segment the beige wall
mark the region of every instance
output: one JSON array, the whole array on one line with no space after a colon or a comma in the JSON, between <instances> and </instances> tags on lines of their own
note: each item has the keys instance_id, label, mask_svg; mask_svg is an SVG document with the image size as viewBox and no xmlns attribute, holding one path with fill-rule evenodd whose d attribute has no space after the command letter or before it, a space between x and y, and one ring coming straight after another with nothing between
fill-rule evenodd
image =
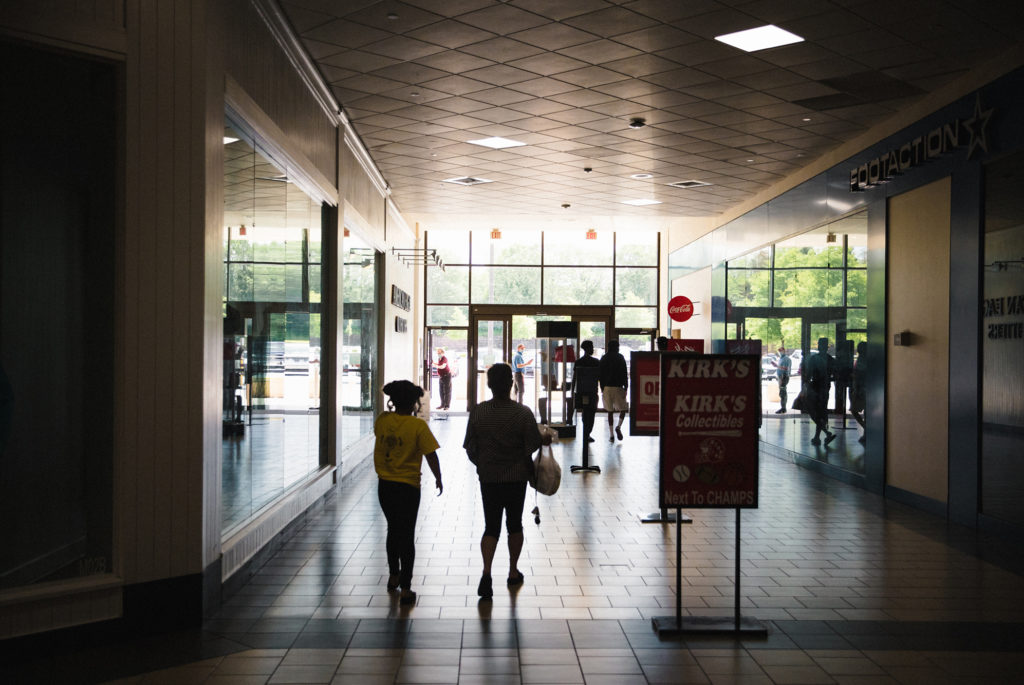
<instances>
[{"instance_id":1,"label":"beige wall","mask_svg":"<svg viewBox=\"0 0 1024 685\"><path fill-rule=\"evenodd\" d=\"M888 259L886 413L886 480L889 485L942 502L948 498L948 422L950 206L950 179L947 178L890 199L888 207L888 233L886 254ZM911 346L894 346L893 334L909 330L913 337Z\"/></svg>"}]
</instances>

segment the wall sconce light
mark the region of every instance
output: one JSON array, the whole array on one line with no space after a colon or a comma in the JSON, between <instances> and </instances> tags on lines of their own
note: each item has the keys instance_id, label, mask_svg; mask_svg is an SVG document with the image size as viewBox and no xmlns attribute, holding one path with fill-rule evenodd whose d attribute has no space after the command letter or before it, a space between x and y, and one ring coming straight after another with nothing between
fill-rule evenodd
<instances>
[{"instance_id":1,"label":"wall sconce light","mask_svg":"<svg viewBox=\"0 0 1024 685\"><path fill-rule=\"evenodd\" d=\"M587 230L586 235L586 239L589 240L596 240L597 238L597 234L595 229L592 228Z\"/></svg>"},{"instance_id":2,"label":"wall sconce light","mask_svg":"<svg viewBox=\"0 0 1024 685\"><path fill-rule=\"evenodd\" d=\"M501 239L501 232L499 228L494 228L491 230L490 237L492 240L496 240Z\"/></svg>"}]
</instances>

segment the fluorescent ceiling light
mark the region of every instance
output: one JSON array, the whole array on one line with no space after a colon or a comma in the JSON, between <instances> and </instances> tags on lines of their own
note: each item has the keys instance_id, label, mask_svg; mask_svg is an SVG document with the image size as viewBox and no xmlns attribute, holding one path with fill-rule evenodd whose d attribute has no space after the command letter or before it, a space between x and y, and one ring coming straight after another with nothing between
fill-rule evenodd
<instances>
[{"instance_id":1,"label":"fluorescent ceiling light","mask_svg":"<svg viewBox=\"0 0 1024 685\"><path fill-rule=\"evenodd\" d=\"M646 199L636 199L632 200L622 201L622 204L637 206L643 206L648 205L661 204L661 202L657 200L645 198Z\"/></svg>"},{"instance_id":2,"label":"fluorescent ceiling light","mask_svg":"<svg viewBox=\"0 0 1024 685\"><path fill-rule=\"evenodd\" d=\"M500 149L527 145L525 143L499 137L491 137L489 138L466 141L472 144L478 145L495 149Z\"/></svg>"},{"instance_id":3,"label":"fluorescent ceiling light","mask_svg":"<svg viewBox=\"0 0 1024 685\"><path fill-rule=\"evenodd\" d=\"M804 41L802 37L773 25L765 25L765 26L718 36L715 39L748 52L762 50Z\"/></svg>"},{"instance_id":4,"label":"fluorescent ceiling light","mask_svg":"<svg viewBox=\"0 0 1024 685\"><path fill-rule=\"evenodd\" d=\"M231 143L236 142L240 139L237 138L228 136L224 136L223 139L223 144L227 145Z\"/></svg>"}]
</instances>

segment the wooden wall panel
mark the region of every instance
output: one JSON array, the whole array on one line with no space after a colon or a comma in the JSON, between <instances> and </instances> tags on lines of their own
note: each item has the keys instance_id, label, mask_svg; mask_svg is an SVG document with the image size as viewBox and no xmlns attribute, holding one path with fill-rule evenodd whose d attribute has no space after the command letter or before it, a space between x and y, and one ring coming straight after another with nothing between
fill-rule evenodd
<instances>
[{"instance_id":1,"label":"wooden wall panel","mask_svg":"<svg viewBox=\"0 0 1024 685\"><path fill-rule=\"evenodd\" d=\"M352 151L347 144L340 144L339 149L339 191L350 208L355 210L371 235L363 235L364 239L382 245L384 241L385 209L385 197L367 174Z\"/></svg>"},{"instance_id":2,"label":"wooden wall panel","mask_svg":"<svg viewBox=\"0 0 1024 685\"><path fill-rule=\"evenodd\" d=\"M289 141L316 165L317 169L336 185L336 127L308 90L294 67L277 44L250 1L246 0L229 0L222 3L230 29L224 36L224 54L226 71L270 118L288 135Z\"/></svg>"},{"instance_id":3,"label":"wooden wall panel","mask_svg":"<svg viewBox=\"0 0 1024 685\"><path fill-rule=\"evenodd\" d=\"M108 53L120 55L126 51L126 29L127 3L123 0L50 0L46 3L35 0L16 2L6 0L0 3L0 29L19 34L27 39L56 44L64 44L77 49L99 54Z\"/></svg>"},{"instance_id":4,"label":"wooden wall panel","mask_svg":"<svg viewBox=\"0 0 1024 685\"><path fill-rule=\"evenodd\" d=\"M950 181L949 177L890 199L888 214L888 291L886 464L886 484L941 502L946 502L948 494L949 320L950 207ZM893 334L909 329L912 338L910 346L894 346Z\"/></svg>"},{"instance_id":5,"label":"wooden wall panel","mask_svg":"<svg viewBox=\"0 0 1024 685\"><path fill-rule=\"evenodd\" d=\"M119 434L124 438L118 457L119 533L120 569L126 583L136 583L200 573L207 558L202 527L204 451L220 417L203 397L211 362L203 352L220 328L206 330L209 280L205 270L208 234L219 236L219 221L211 224L207 203L207 78L213 78L207 68L205 3L195 0L132 3L128 17L130 37L126 73L126 223L124 245L124 300L121 330L123 356Z\"/></svg>"}]
</instances>

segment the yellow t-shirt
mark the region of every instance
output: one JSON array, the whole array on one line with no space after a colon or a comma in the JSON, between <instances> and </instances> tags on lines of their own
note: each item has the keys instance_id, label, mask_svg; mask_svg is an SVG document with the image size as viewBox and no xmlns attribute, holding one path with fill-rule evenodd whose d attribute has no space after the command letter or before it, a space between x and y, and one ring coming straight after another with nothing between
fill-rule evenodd
<instances>
[{"instance_id":1,"label":"yellow t-shirt","mask_svg":"<svg viewBox=\"0 0 1024 685\"><path fill-rule=\"evenodd\" d=\"M425 421L417 417L390 412L385 412L377 418L374 428L376 439L374 451L374 460L376 472L381 479L404 483L419 487L421 478L421 464L423 455L436 451L439 445Z\"/></svg>"}]
</instances>

